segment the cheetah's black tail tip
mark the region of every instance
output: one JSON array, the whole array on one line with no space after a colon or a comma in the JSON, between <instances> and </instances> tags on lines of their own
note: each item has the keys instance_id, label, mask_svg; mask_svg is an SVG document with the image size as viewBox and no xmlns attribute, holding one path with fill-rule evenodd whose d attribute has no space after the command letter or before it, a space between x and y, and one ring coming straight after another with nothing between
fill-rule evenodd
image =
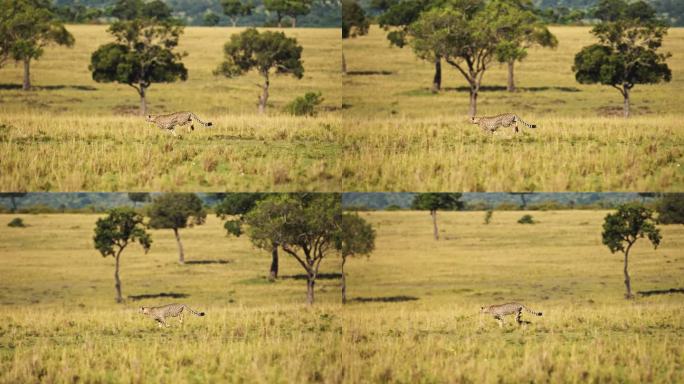
<instances>
[{"instance_id":1,"label":"cheetah's black tail tip","mask_svg":"<svg viewBox=\"0 0 684 384\"><path fill-rule=\"evenodd\" d=\"M207 125L209 127L213 125L213 123L212 122L208 122Z\"/></svg>"},{"instance_id":2,"label":"cheetah's black tail tip","mask_svg":"<svg viewBox=\"0 0 684 384\"><path fill-rule=\"evenodd\" d=\"M199 316L205 316L205 313L203 312L199 312Z\"/></svg>"},{"instance_id":3,"label":"cheetah's black tail tip","mask_svg":"<svg viewBox=\"0 0 684 384\"><path fill-rule=\"evenodd\" d=\"M538 127L534 124L530 126L532 127L530 128L534 128Z\"/></svg>"},{"instance_id":4,"label":"cheetah's black tail tip","mask_svg":"<svg viewBox=\"0 0 684 384\"><path fill-rule=\"evenodd\" d=\"M538 316L542 316L542 312L538 312L537 314Z\"/></svg>"}]
</instances>

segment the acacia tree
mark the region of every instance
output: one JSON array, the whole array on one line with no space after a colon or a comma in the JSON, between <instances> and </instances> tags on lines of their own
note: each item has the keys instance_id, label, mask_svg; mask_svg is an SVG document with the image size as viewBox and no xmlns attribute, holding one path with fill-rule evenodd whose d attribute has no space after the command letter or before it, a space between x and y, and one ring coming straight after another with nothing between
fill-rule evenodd
<instances>
[{"instance_id":1,"label":"acacia tree","mask_svg":"<svg viewBox=\"0 0 684 384\"><path fill-rule=\"evenodd\" d=\"M436 5L439 6L442 1L416 0L410 0L391 2L382 1L375 1L375 7L384 11L378 18L379 26L388 31L387 37L391 45L401 48L407 45L409 40L412 36L409 26L413 23L418 20L422 12L427 10ZM441 67L442 59L439 52L432 52L432 54L425 53L419 57L429 61L434 62L435 70L431 90L436 93L441 89L442 77L442 69Z\"/></svg>"},{"instance_id":2,"label":"acacia tree","mask_svg":"<svg viewBox=\"0 0 684 384\"><path fill-rule=\"evenodd\" d=\"M535 46L554 48L558 45L558 40L548 29L546 25L533 9L532 0L494 0L491 5L498 7L501 14L500 25L503 27L498 30L499 41L496 52L497 60L501 63L506 63L508 68L508 74L507 91L515 92L514 67L516 61L522 61L527 55L528 48Z\"/></svg>"},{"instance_id":3,"label":"acacia tree","mask_svg":"<svg viewBox=\"0 0 684 384\"><path fill-rule=\"evenodd\" d=\"M251 15L254 8L254 5L250 2L244 3L240 0L222 0L221 3L223 10L224 14L228 16L232 23L233 28L234 26L235 28L240 17L248 16Z\"/></svg>"},{"instance_id":4,"label":"acacia tree","mask_svg":"<svg viewBox=\"0 0 684 384\"><path fill-rule=\"evenodd\" d=\"M121 283L119 275L120 265L120 257L125 248L130 244L137 242L142 246L145 253L149 251L152 241L143 224L143 216L137 213L132 208L116 208L109 211L108 216L98 219L96 223L94 242L94 246L100 253L103 257L112 256L115 260L115 286L117 295L115 300L120 304L123 300L121 290Z\"/></svg>"},{"instance_id":5,"label":"acacia tree","mask_svg":"<svg viewBox=\"0 0 684 384\"><path fill-rule=\"evenodd\" d=\"M233 34L224 47L225 61L214 71L214 75L222 75L230 78L241 76L254 69L263 77L264 81L263 85L259 85L263 90L259 97L258 108L259 113L264 113L266 108L269 95L271 70L276 74L289 74L300 80L303 76L304 70L301 58L302 47L298 44L296 39L287 37L281 32L268 31L260 33L254 28L250 28L238 34Z\"/></svg>"},{"instance_id":6,"label":"acacia tree","mask_svg":"<svg viewBox=\"0 0 684 384\"><path fill-rule=\"evenodd\" d=\"M341 267L341 282L342 304L346 304L347 300L346 291L346 274L344 268L348 257L359 256L363 255L368 256L374 250L375 244L375 232L370 223L366 222L363 218L355 214L346 213L341 218L339 225L339 230L336 236L336 248L342 258Z\"/></svg>"},{"instance_id":7,"label":"acacia tree","mask_svg":"<svg viewBox=\"0 0 684 384\"><path fill-rule=\"evenodd\" d=\"M656 249L660 243L662 237L653 217L653 212L649 209L637 204L628 204L618 207L617 212L607 215L604 220L602 236L603 244L607 246L611 253L622 252L624 256L624 281L626 289L625 297L628 299L634 298L631 291L631 283L628 271L628 259L630 250L636 241L640 238L646 237Z\"/></svg>"},{"instance_id":8,"label":"acacia tree","mask_svg":"<svg viewBox=\"0 0 684 384\"><path fill-rule=\"evenodd\" d=\"M148 215L150 218L149 227L157 229L172 229L176 239L179 251L179 263L184 265L184 251L180 236L179 230L188 226L199 225L205 224L206 214L201 200L197 195L188 193L168 193L156 197L148 208Z\"/></svg>"},{"instance_id":9,"label":"acacia tree","mask_svg":"<svg viewBox=\"0 0 684 384\"><path fill-rule=\"evenodd\" d=\"M342 39L353 38L367 34L369 28L370 22L366 16L363 9L356 0L342 0ZM343 74L347 74L346 62L344 52L342 49L342 70Z\"/></svg>"},{"instance_id":10,"label":"acacia tree","mask_svg":"<svg viewBox=\"0 0 684 384\"><path fill-rule=\"evenodd\" d=\"M453 7L438 7L422 12L418 20L411 24L408 29L408 33L411 37L410 44L418 57L427 60L431 60L438 56L458 70L468 82L470 98L469 116L476 116L477 98L484 73L489 66L496 57L500 16L497 10L491 3L485 7L483 0L455 0Z\"/></svg>"},{"instance_id":11,"label":"acacia tree","mask_svg":"<svg viewBox=\"0 0 684 384\"><path fill-rule=\"evenodd\" d=\"M115 82L128 85L136 90L140 98L140 112L143 116L147 113L146 90L154 83L173 82L187 79L187 70L181 61L184 53L174 52L184 27L174 20L162 20L152 17L145 17L128 20L121 20L112 24L107 31L115 37L115 42L102 45L92 54L89 69L92 73L92 78L97 82Z\"/></svg>"},{"instance_id":12,"label":"acacia tree","mask_svg":"<svg viewBox=\"0 0 684 384\"><path fill-rule=\"evenodd\" d=\"M331 252L335 252L335 240L339 230L339 223L342 212L340 197L336 194L318 194L304 193L289 195L272 195L258 202L255 208L245 215L245 221L248 225L247 233L252 243L258 248L270 251L274 243L280 244L283 251L294 258L303 268L307 276L307 303L311 306L314 302L314 286L322 260Z\"/></svg>"},{"instance_id":13,"label":"acacia tree","mask_svg":"<svg viewBox=\"0 0 684 384\"><path fill-rule=\"evenodd\" d=\"M265 0L264 5L265 9L270 12L274 12L276 15L278 27L282 27L282 20L284 16L288 16L291 20L292 29L296 27L296 17L310 13L313 0Z\"/></svg>"},{"instance_id":14,"label":"acacia tree","mask_svg":"<svg viewBox=\"0 0 684 384\"><path fill-rule=\"evenodd\" d=\"M592 33L598 38L599 43L584 47L580 52L575 55L573 69L577 82L584 84L598 84L608 85L618 90L623 97L623 117L630 117L630 91L637 84L654 84L662 81L669 82L671 78L671 71L666 62L671 53L659 53L658 51L667 32L667 26L658 20L652 7L643 1L628 3L623 0L602 0L595 14L602 21L593 28Z\"/></svg>"},{"instance_id":15,"label":"acacia tree","mask_svg":"<svg viewBox=\"0 0 684 384\"><path fill-rule=\"evenodd\" d=\"M217 217L225 220L224 227L228 235L232 235L238 237L244 233L243 226L245 222L245 215L253 209L254 209L258 201L262 200L268 196L268 194L262 193L231 193L225 195L221 201L214 207ZM269 272L269 279L272 281L277 279L279 265L278 242L273 242L271 249L271 256L272 260Z\"/></svg>"},{"instance_id":16,"label":"acacia tree","mask_svg":"<svg viewBox=\"0 0 684 384\"><path fill-rule=\"evenodd\" d=\"M427 210L429 211L433 221L433 231L435 240L439 240L439 236L437 224L437 210L461 210L464 206L463 202L459 200L463 194L459 193L420 193L415 195L412 205L412 209L419 210Z\"/></svg>"},{"instance_id":17,"label":"acacia tree","mask_svg":"<svg viewBox=\"0 0 684 384\"><path fill-rule=\"evenodd\" d=\"M30 70L31 60L37 60L43 55L45 47L53 44L71 47L74 43L74 38L66 29L53 10L51 0L0 0L0 63L9 58L23 63L23 80L22 89L27 90L31 89Z\"/></svg>"}]
</instances>

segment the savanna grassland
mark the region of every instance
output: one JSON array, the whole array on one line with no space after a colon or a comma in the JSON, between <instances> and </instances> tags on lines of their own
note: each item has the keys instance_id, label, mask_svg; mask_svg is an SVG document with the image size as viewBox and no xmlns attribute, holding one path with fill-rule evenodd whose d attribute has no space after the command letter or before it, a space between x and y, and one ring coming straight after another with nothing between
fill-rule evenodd
<instances>
[{"instance_id":1,"label":"savanna grassland","mask_svg":"<svg viewBox=\"0 0 684 384\"><path fill-rule=\"evenodd\" d=\"M295 37L303 48L304 77L300 80L290 76L272 76L267 116L257 116L257 99L262 81L255 72L233 79L213 76L212 72L223 59L223 46L231 34L241 32L243 28L218 28L186 27L178 49L189 54L182 60L189 72L187 81L167 84L152 84L147 93L149 114L158 114L190 110L215 124L211 129L197 128L191 133L181 128L182 139L176 139L138 117L139 99L137 93L128 85L94 82L88 69L91 54L101 45L113 41L105 26L72 25L67 27L77 40L73 48L49 47L41 59L31 63L33 91L21 91L22 66L7 63L0 71L0 191L99 191L144 190L154 191L253 190L338 190L340 176L329 173L339 155L339 146L332 135L341 128L340 37L337 29L304 29L284 30L288 36ZM293 117L283 113L283 107L293 99L310 91L320 91L324 99L317 117Z\"/></svg>"},{"instance_id":2,"label":"savanna grassland","mask_svg":"<svg viewBox=\"0 0 684 384\"><path fill-rule=\"evenodd\" d=\"M684 380L684 305L684 295L654 295L630 301L623 299L622 257L610 253L601 243L601 227L606 211L564 211L530 212L538 224L526 225L516 223L525 212L495 211L489 225L484 224L484 212L438 213L439 241L433 240L431 216L426 212L391 212L362 214L377 230L376 250L369 259L350 260L346 268L350 297L387 301L383 303L356 302L345 308L346 328L343 354L348 378L355 382L369 376L376 381L425 382L676 382ZM663 242L656 252L643 243L636 244L630 259L630 269L634 290L645 291L684 287L684 227L662 226ZM477 315L481 306L518 300L545 315L539 318L526 313L522 319L533 322L524 328L515 327L513 318L507 318L507 327L500 329L495 320Z\"/></svg>"},{"instance_id":3,"label":"savanna grassland","mask_svg":"<svg viewBox=\"0 0 684 384\"><path fill-rule=\"evenodd\" d=\"M684 171L681 166L684 156L684 115L680 106L684 104L684 28L670 28L662 50L673 53L667 62L672 71L672 81L664 84L635 86L631 97L633 117L626 120L620 116L623 96L611 86L577 84L571 69L575 54L583 47L596 42L588 27L550 27L560 43L556 50L531 48L527 58L515 67L517 93L506 92L507 68L503 65L494 64L485 73L478 101L478 116L511 112L518 113L525 121L538 125L537 129L522 128L523 134L514 135L512 128L503 128L490 137L468 122L468 90L466 82L457 70L442 62L443 75L442 91L436 94L430 92L434 70L434 64L416 58L411 49L390 47L383 30L374 26L366 36L343 40L343 45L349 73L343 80L344 131L339 141L342 146L340 167L345 190L444 191L680 191L684 185Z\"/></svg>"},{"instance_id":4,"label":"savanna grassland","mask_svg":"<svg viewBox=\"0 0 684 384\"><path fill-rule=\"evenodd\" d=\"M14 216L0 215L0 324L0 383L41 381L64 382L281 382L338 381L342 380L341 353L342 324L337 281L319 280L315 309L305 309L306 282L296 276L304 271L297 263L282 256L279 281L270 284L267 279L271 254L252 248L247 237L227 238L219 220L211 215L205 225L181 230L187 264L180 266L172 230L152 230L153 247L146 256L138 245L130 245L121 256L121 274L123 294L128 300L119 306L114 302L113 258L102 258L91 243L97 215L19 215L29 227L21 229L7 228L6 223ZM171 327L160 331L154 321L135 312L142 305L159 305L173 302L185 302L193 309L206 312L206 317L187 317L181 329L176 319L169 320ZM331 259L321 270L337 269L338 263ZM164 293L177 297L154 297ZM150 294L152 298L135 298Z\"/></svg>"},{"instance_id":5,"label":"savanna grassland","mask_svg":"<svg viewBox=\"0 0 684 384\"><path fill-rule=\"evenodd\" d=\"M318 281L314 308L305 308L305 282L294 278L301 268L291 259L281 255L281 279L274 283L266 281L270 255L252 248L246 238L225 238L219 221L211 216L205 225L182 230L188 264L179 266L172 231L152 230L153 246L147 255L133 245L122 256L123 292L129 299L122 305L114 304L113 259L103 259L92 247L92 231L97 215L21 215L28 228L9 228L3 225L16 215L0 215L0 367L0 382L34 381L171 382L551 382L681 382L684 378L684 317L681 294L641 296L632 301L623 300L622 260L601 245L600 230L606 211L563 211L531 212L538 224L524 226L515 222L524 212L495 211L490 225L483 224L484 212L438 213L441 240L433 240L430 216L425 212L362 213L377 229L376 251L369 258L351 259L346 264L349 304L339 305L338 259L324 259L321 270L330 277ZM657 251L640 242L632 250L630 268L635 292L684 287L684 227L662 225L663 241ZM173 319L171 328L159 330L153 321L134 313L137 306L163 303L179 300L208 313L204 318L191 317L181 328ZM479 306L515 300L545 313L543 317L523 316L532 323L520 329L510 319L502 330L494 320L477 316ZM129 296L154 295L161 293L184 294L188 297L134 299Z\"/></svg>"}]
</instances>

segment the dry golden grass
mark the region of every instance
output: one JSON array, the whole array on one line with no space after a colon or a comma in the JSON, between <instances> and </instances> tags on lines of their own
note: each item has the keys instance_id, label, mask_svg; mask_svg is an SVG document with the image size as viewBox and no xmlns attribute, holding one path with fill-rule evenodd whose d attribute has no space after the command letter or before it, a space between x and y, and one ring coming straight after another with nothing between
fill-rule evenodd
<instances>
[{"instance_id":1,"label":"dry golden grass","mask_svg":"<svg viewBox=\"0 0 684 384\"><path fill-rule=\"evenodd\" d=\"M336 164L345 176L343 190L384 191L641 191L680 191L684 185L684 173L682 169L684 132L682 111L684 79L684 28L672 28L663 47L674 54L668 61L673 73L673 82L657 85L639 85L634 88L632 103L635 117L628 120L613 116L621 112L621 95L611 87L577 84L571 70L574 54L593 41L587 27L552 27L560 43L556 50L531 49L527 59L516 67L518 93L505 92L506 72L504 66L494 66L486 72L478 104L478 115L491 115L507 112L516 112L524 119L539 126L536 130L523 129L523 134L514 138L511 128L503 129L491 138L467 121L468 94L465 82L455 69L443 64L443 91L437 94L429 92L433 71L432 64L417 59L409 48L400 49L390 47L382 30L373 27L368 36L345 40L343 45L351 74L343 79L345 113L341 161Z\"/></svg>"},{"instance_id":2,"label":"dry golden grass","mask_svg":"<svg viewBox=\"0 0 684 384\"><path fill-rule=\"evenodd\" d=\"M0 215L0 382L153 382L312 382L335 383L380 382L681 382L684 378L684 326L681 294L640 297L633 301L623 300L621 256L610 254L600 241L600 227L606 211L534 211L535 226L515 223L524 212L495 211L490 225L483 224L484 212L438 213L441 241L433 241L430 217L426 212L362 213L377 228L377 247L371 258L353 259L347 262L349 305L339 305L339 280L319 279L314 309L305 308L305 281L285 277L299 274L301 267L284 255L281 259L281 279L271 284L266 278L271 255L252 248L246 238L227 238L218 220L211 216L206 224L181 231L188 261L212 261L216 263L178 265L175 241L171 230L152 230L153 245L149 255L132 246L121 258L124 296L178 292L189 296L180 299L156 298L114 304L113 259L103 259L92 247L92 232L97 215ZM633 250L630 266L635 292L684 287L684 231L681 226L662 226L663 242L657 251L640 241ZM137 306L162 304L172 301L184 302L207 313L205 318L190 317L182 328L172 319L172 328L159 330L153 321L135 313ZM532 323L520 329L510 319L503 330L493 320L476 316L480 305L516 300L544 313L544 317L523 316ZM322 266L324 273L339 272L339 259L325 259ZM21 229L5 226L14 216L20 216L29 227Z\"/></svg>"},{"instance_id":3,"label":"dry golden grass","mask_svg":"<svg viewBox=\"0 0 684 384\"><path fill-rule=\"evenodd\" d=\"M20 91L21 68L10 64L0 70L0 191L119 191L123 190L174 191L335 190L339 189L341 175L333 175L328 171L340 153L334 135L341 128L341 85L339 49L339 31L332 29L308 29L286 30L286 34L296 37L303 47L304 78L300 80L284 76L273 76L267 116L258 116L256 106L260 77L253 73L237 79L218 78L211 74L222 60L222 47L232 34L242 29L188 27L181 39L180 49L190 54L183 60L189 72L188 81L168 84L153 84L149 89L149 111L152 115L189 109L215 125L210 129L200 128L178 140L142 120L137 114L139 102L136 92L127 85L94 83L87 68L91 54L98 46L111 40L104 26L68 26L77 41L73 48L52 47L32 66L33 92ZM286 103L308 91L322 91L324 102L317 118L292 117L281 112Z\"/></svg>"}]
</instances>

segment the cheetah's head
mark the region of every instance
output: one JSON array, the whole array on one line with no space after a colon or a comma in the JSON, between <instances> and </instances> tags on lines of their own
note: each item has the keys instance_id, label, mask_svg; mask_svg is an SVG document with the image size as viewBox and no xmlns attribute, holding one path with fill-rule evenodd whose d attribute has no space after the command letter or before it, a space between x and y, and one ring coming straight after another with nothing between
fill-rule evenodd
<instances>
[{"instance_id":1,"label":"cheetah's head","mask_svg":"<svg viewBox=\"0 0 684 384\"><path fill-rule=\"evenodd\" d=\"M149 307L140 307L140 313L145 314L145 315L149 314Z\"/></svg>"},{"instance_id":2,"label":"cheetah's head","mask_svg":"<svg viewBox=\"0 0 684 384\"><path fill-rule=\"evenodd\" d=\"M470 118L470 122L474 124L478 124L480 119L477 117L474 116Z\"/></svg>"},{"instance_id":3,"label":"cheetah's head","mask_svg":"<svg viewBox=\"0 0 684 384\"><path fill-rule=\"evenodd\" d=\"M149 122L152 122L154 120L152 115L146 115L145 120Z\"/></svg>"}]
</instances>

